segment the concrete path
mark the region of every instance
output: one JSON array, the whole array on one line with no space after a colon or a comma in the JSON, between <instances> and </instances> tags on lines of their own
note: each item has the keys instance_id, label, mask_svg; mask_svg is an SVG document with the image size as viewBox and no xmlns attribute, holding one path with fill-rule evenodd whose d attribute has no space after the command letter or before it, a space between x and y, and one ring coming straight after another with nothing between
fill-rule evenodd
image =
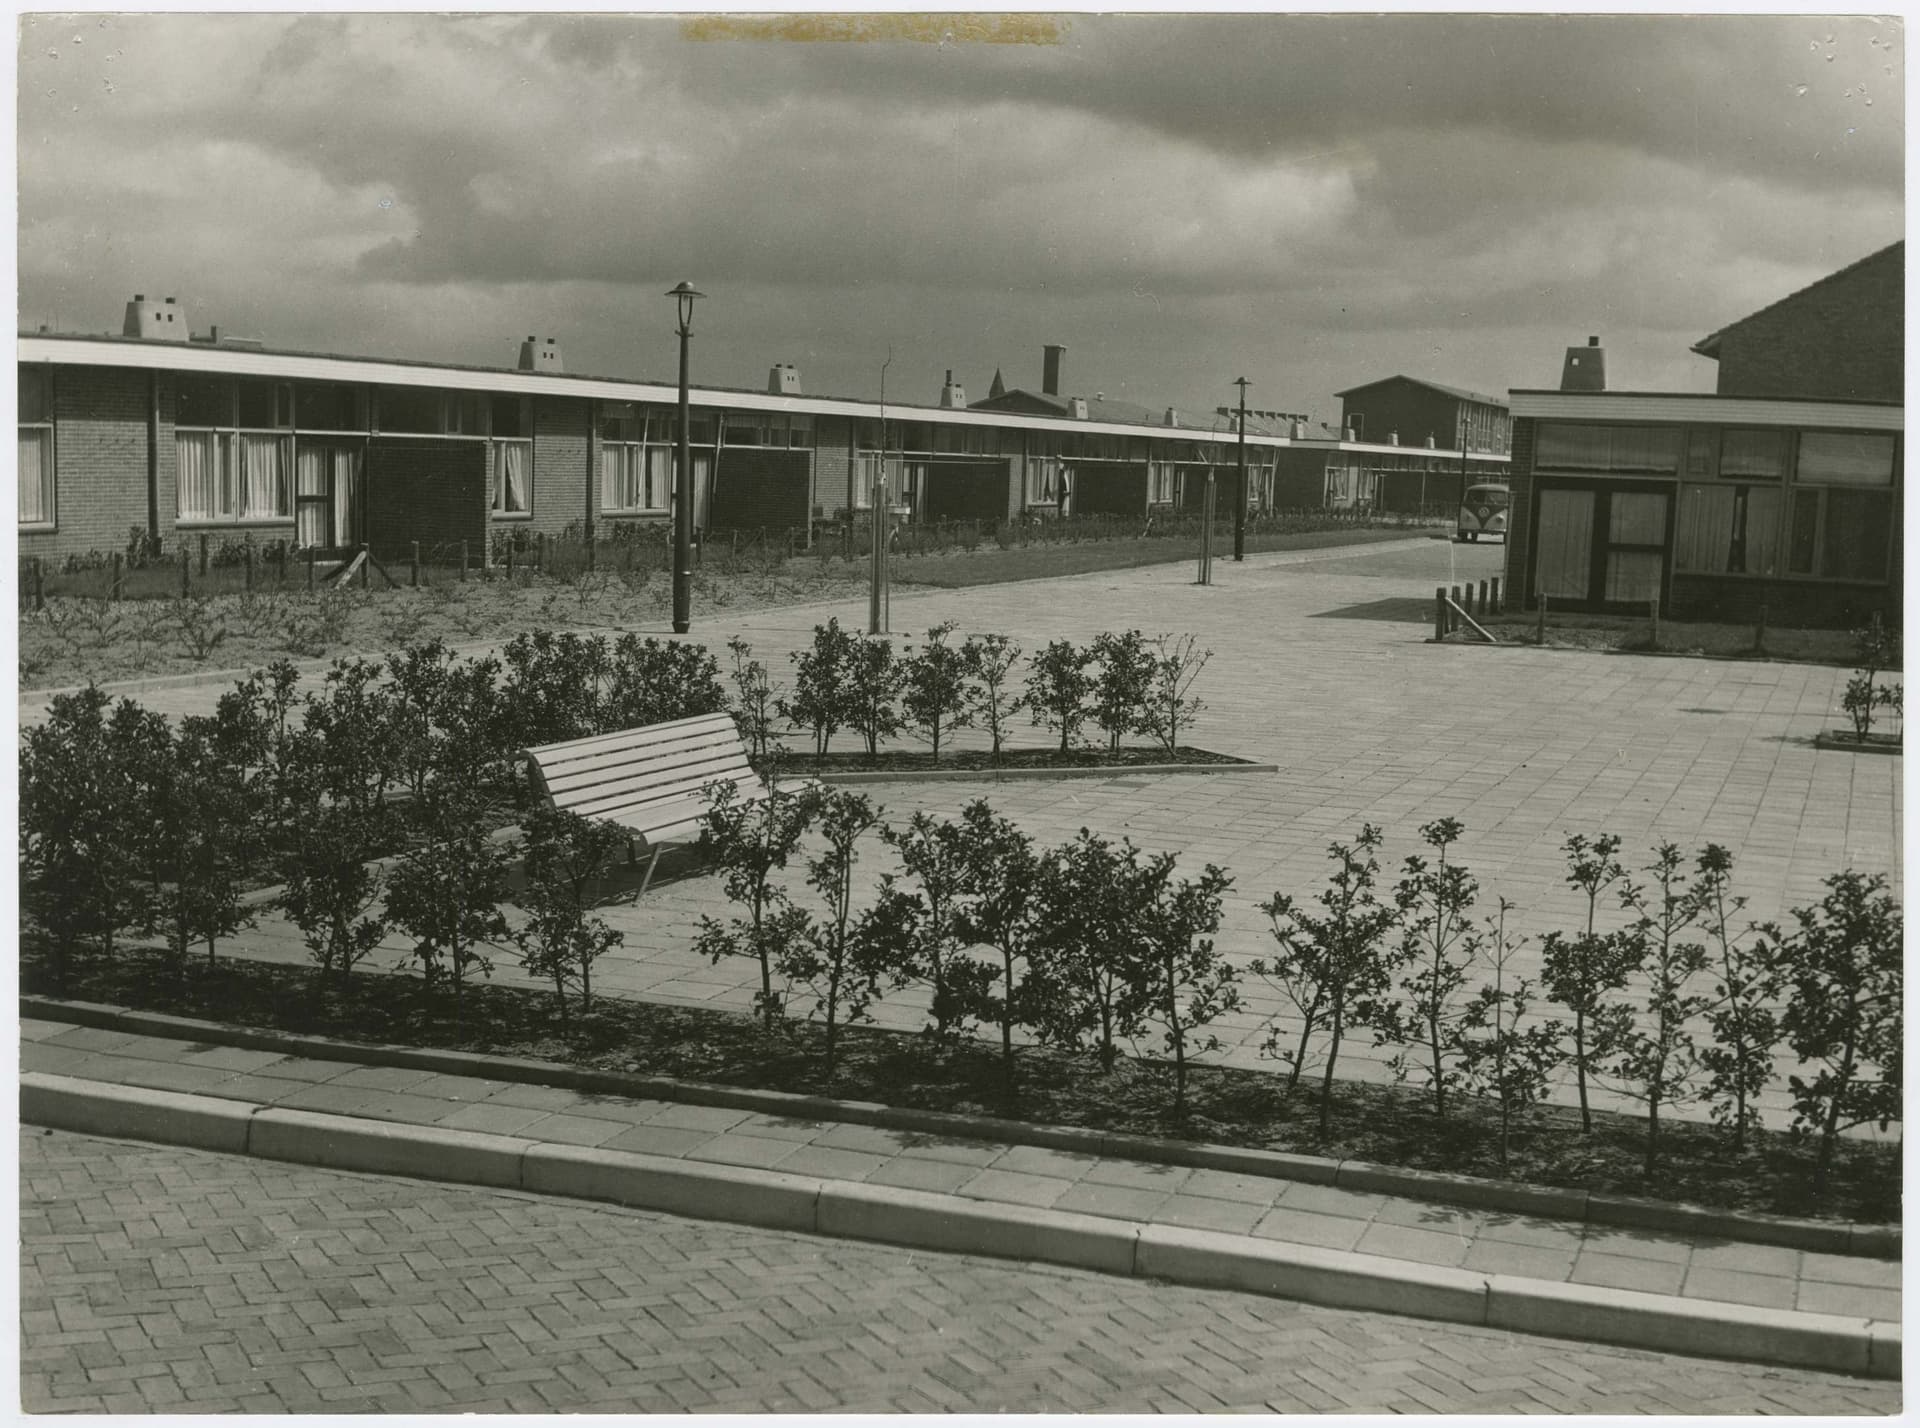
<instances>
[{"instance_id":1,"label":"concrete path","mask_svg":"<svg viewBox=\"0 0 1920 1428\"><path fill-rule=\"evenodd\" d=\"M1583 908L1563 880L1562 840L1571 832L1620 834L1627 863L1641 866L1661 838L1694 852L1711 840L1733 850L1744 919L1774 919L1821 896L1820 878L1848 866L1900 878L1900 760L1814 750L1813 734L1839 720L1845 670L1800 665L1425 645L1433 587L1499 573L1500 550L1414 538L1370 547L1252 555L1242 567L1217 562L1215 587L1198 589L1186 564L958 590L896 594L892 627L917 634L947 618L972 631L1006 631L1031 650L1051 638L1088 639L1103 630L1191 631L1215 654L1197 689L1206 702L1192 742L1281 766L1281 774L886 785L865 789L895 819L919 808L945 815L982 796L1044 844L1066 840L1082 827L1180 853L1183 868L1218 861L1235 877L1218 945L1240 964L1272 949L1260 902L1277 890L1311 898L1325 883L1327 843L1374 821L1387 831L1381 874L1389 888L1425 821L1451 815L1467 827L1456 853L1480 879L1482 911L1503 895L1517 905L1508 927L1529 942L1515 963L1519 975L1538 977L1537 938L1573 924ZM699 917L728 913L717 878L701 875L656 884L642 903L607 912L626 944L596 971L596 985L613 994L745 1011L756 987L747 964L711 966L690 950ZM700 611L694 635L718 652L737 633L784 679L787 659L830 614L864 629L865 608L842 605L766 610L736 618ZM1273 987L1249 978L1240 1011L1215 1024L1226 1063L1258 1066L1269 1020L1295 1025L1292 1009ZM294 964L308 959L294 929L270 917L227 950ZM172 713L210 711L224 685L144 693L143 701ZM1342 1058L1343 1075L1390 1080L1387 1050L1355 1037ZM893 994L875 1006L877 1025L917 1030L926 1009L913 995ZM1787 1124L1786 1056L1760 1103L1770 1126ZM408 949L394 939L378 964L403 966ZM1602 1088L1595 1104L1632 1111L1633 1103ZM874 874L889 866L877 842L862 855ZM495 979L525 981L503 957ZM1048 735L1022 727L1022 743L1045 743ZM1699 1102L1668 1113L1705 1117ZM45 702L25 697L23 720Z\"/></svg>"},{"instance_id":2,"label":"concrete path","mask_svg":"<svg viewBox=\"0 0 1920 1428\"><path fill-rule=\"evenodd\" d=\"M1897 1413L1899 1384L1608 1347L966 1256L853 1243L539 1197L321 1170L242 1157L33 1131L21 1134L21 1402L25 1412L824 1412L1045 1411L1786 1414Z\"/></svg>"},{"instance_id":3,"label":"concrete path","mask_svg":"<svg viewBox=\"0 0 1920 1428\"><path fill-rule=\"evenodd\" d=\"M243 1049L32 1020L22 1022L22 1071L78 1081L217 1097L264 1107L511 1138L533 1144L597 1148L706 1166L733 1166L829 1181L951 1195L993 1207L1022 1207L1376 1257L1383 1274L1402 1264L1672 1297L1676 1300L1897 1322L1900 1316L1899 1263L1689 1235L1576 1224L1243 1174L715 1107L585 1094L553 1087Z\"/></svg>"}]
</instances>

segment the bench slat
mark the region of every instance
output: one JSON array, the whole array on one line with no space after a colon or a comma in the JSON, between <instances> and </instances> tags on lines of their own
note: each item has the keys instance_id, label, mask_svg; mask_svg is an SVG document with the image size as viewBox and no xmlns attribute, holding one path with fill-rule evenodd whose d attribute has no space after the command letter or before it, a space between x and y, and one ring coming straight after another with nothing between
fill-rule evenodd
<instances>
[{"instance_id":1,"label":"bench slat","mask_svg":"<svg viewBox=\"0 0 1920 1428\"><path fill-rule=\"evenodd\" d=\"M558 787L568 782L586 779L620 777L625 771L658 768L709 761L717 757L729 757L738 762L746 762L746 757L736 736L724 740L709 739L677 745L670 749L644 748L602 751L591 756L562 762L542 761L542 767L549 787Z\"/></svg>"},{"instance_id":2,"label":"bench slat","mask_svg":"<svg viewBox=\"0 0 1920 1428\"><path fill-rule=\"evenodd\" d=\"M592 752L596 746L624 747L655 742L669 742L701 727L719 729L737 738L737 728L730 714L722 713L699 715L638 728L582 737L529 748L524 752L546 764L576 754Z\"/></svg>"},{"instance_id":3,"label":"bench slat","mask_svg":"<svg viewBox=\"0 0 1920 1428\"><path fill-rule=\"evenodd\" d=\"M691 795L713 780L746 778L758 783L749 763L735 751L718 753L686 763L668 766L646 765L592 775L562 776L549 780L546 792L556 806L568 806L600 791L646 796L663 796L672 791Z\"/></svg>"}]
</instances>

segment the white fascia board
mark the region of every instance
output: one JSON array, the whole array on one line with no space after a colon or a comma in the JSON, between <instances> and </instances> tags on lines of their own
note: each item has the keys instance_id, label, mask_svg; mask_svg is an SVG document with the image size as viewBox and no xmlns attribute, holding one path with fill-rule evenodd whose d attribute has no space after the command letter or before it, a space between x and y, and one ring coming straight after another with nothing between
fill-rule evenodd
<instances>
[{"instance_id":1,"label":"white fascia board","mask_svg":"<svg viewBox=\"0 0 1920 1428\"><path fill-rule=\"evenodd\" d=\"M1715 423L1755 426L1834 428L1898 433L1904 430L1904 407L1805 400L1751 398L1702 394L1581 393L1514 391L1510 394L1512 416L1547 419Z\"/></svg>"},{"instance_id":2,"label":"white fascia board","mask_svg":"<svg viewBox=\"0 0 1920 1428\"><path fill-rule=\"evenodd\" d=\"M1303 439L1291 443L1296 449L1369 455L1373 454L1422 455L1454 462L1459 461L1463 456L1470 461L1509 463L1511 458L1507 453L1469 451L1463 452L1458 449L1416 447L1335 440Z\"/></svg>"},{"instance_id":3,"label":"white fascia board","mask_svg":"<svg viewBox=\"0 0 1920 1428\"><path fill-rule=\"evenodd\" d=\"M25 336L18 338L17 361L256 377L271 379L423 386L512 395L556 395L617 401L673 404L679 399L676 385L569 376L564 374L445 367L371 359L268 352L212 345ZM809 396L691 389L690 402L703 408L938 422L947 425L1144 436L1173 441L1223 440L1232 445L1235 436L1202 430L903 405ZM1248 447L1285 447L1291 440L1248 433Z\"/></svg>"}]
</instances>

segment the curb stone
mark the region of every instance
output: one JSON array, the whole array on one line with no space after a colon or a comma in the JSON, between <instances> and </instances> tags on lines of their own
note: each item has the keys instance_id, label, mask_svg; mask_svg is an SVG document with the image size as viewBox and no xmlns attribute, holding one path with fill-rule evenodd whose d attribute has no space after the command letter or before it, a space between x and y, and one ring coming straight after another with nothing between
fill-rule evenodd
<instances>
[{"instance_id":1,"label":"curb stone","mask_svg":"<svg viewBox=\"0 0 1920 1428\"><path fill-rule=\"evenodd\" d=\"M1835 1254L1892 1260L1902 1258L1902 1227L1800 1219L1504 1181L1261 1149L1210 1145L1066 1126L1038 1125L996 1117L905 1108L812 1095L753 1089L467 1052L351 1042L334 1038L237 1027L191 1018L39 996L21 996L19 1015L134 1033L273 1051L320 1060L357 1062L556 1087L587 1093L665 1100L809 1120L836 1121L959 1139L981 1140L1195 1167L1362 1190L1473 1208L1617 1227L1695 1234Z\"/></svg>"},{"instance_id":2,"label":"curb stone","mask_svg":"<svg viewBox=\"0 0 1920 1428\"><path fill-rule=\"evenodd\" d=\"M1407 1263L1382 1257L906 1190L594 1149L308 1112L282 1111L190 1093L143 1090L31 1072L21 1075L23 1122L92 1135L139 1118L120 1138L187 1144L210 1123L245 1126L242 1153L347 1171L390 1174L613 1202L656 1212L945 1251L1024 1259L1375 1312L1389 1312L1549 1335L1899 1378L1899 1326L1863 1319L1699 1301Z\"/></svg>"},{"instance_id":3,"label":"curb stone","mask_svg":"<svg viewBox=\"0 0 1920 1428\"><path fill-rule=\"evenodd\" d=\"M1052 768L1017 768L829 771L813 775L819 782L837 785L857 785L900 782L996 782L1020 780L1052 780L1141 776L1247 774L1278 774L1279 765L1271 763L1238 762L1209 764L1190 763Z\"/></svg>"}]
</instances>

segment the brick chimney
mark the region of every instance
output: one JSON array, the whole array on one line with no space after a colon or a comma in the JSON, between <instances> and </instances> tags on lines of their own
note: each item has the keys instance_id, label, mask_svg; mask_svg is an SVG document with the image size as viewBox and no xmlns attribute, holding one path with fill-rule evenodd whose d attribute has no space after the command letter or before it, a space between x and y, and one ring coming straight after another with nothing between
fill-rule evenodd
<instances>
[{"instance_id":1,"label":"brick chimney","mask_svg":"<svg viewBox=\"0 0 1920 1428\"><path fill-rule=\"evenodd\" d=\"M561 350L553 337L546 337L543 344L530 334L521 345L518 361L518 371L548 371L557 373L564 371Z\"/></svg>"},{"instance_id":2,"label":"brick chimney","mask_svg":"<svg viewBox=\"0 0 1920 1428\"><path fill-rule=\"evenodd\" d=\"M1044 394L1058 396L1061 392L1061 364L1063 355L1067 349L1061 345L1046 345L1044 349L1043 382L1042 390Z\"/></svg>"},{"instance_id":3,"label":"brick chimney","mask_svg":"<svg viewBox=\"0 0 1920 1428\"><path fill-rule=\"evenodd\" d=\"M793 363L779 363L770 368L767 388L768 394L797 395L801 393L801 381L799 369Z\"/></svg>"},{"instance_id":4,"label":"brick chimney","mask_svg":"<svg viewBox=\"0 0 1920 1428\"><path fill-rule=\"evenodd\" d=\"M1571 347L1566 350L1560 390L1578 392L1602 392L1607 390L1605 354L1600 345L1600 337L1595 335L1589 337L1587 347Z\"/></svg>"},{"instance_id":5,"label":"brick chimney","mask_svg":"<svg viewBox=\"0 0 1920 1428\"><path fill-rule=\"evenodd\" d=\"M944 409L961 409L967 406L966 394L963 386L954 379L952 368L947 370L938 405Z\"/></svg>"}]
</instances>

